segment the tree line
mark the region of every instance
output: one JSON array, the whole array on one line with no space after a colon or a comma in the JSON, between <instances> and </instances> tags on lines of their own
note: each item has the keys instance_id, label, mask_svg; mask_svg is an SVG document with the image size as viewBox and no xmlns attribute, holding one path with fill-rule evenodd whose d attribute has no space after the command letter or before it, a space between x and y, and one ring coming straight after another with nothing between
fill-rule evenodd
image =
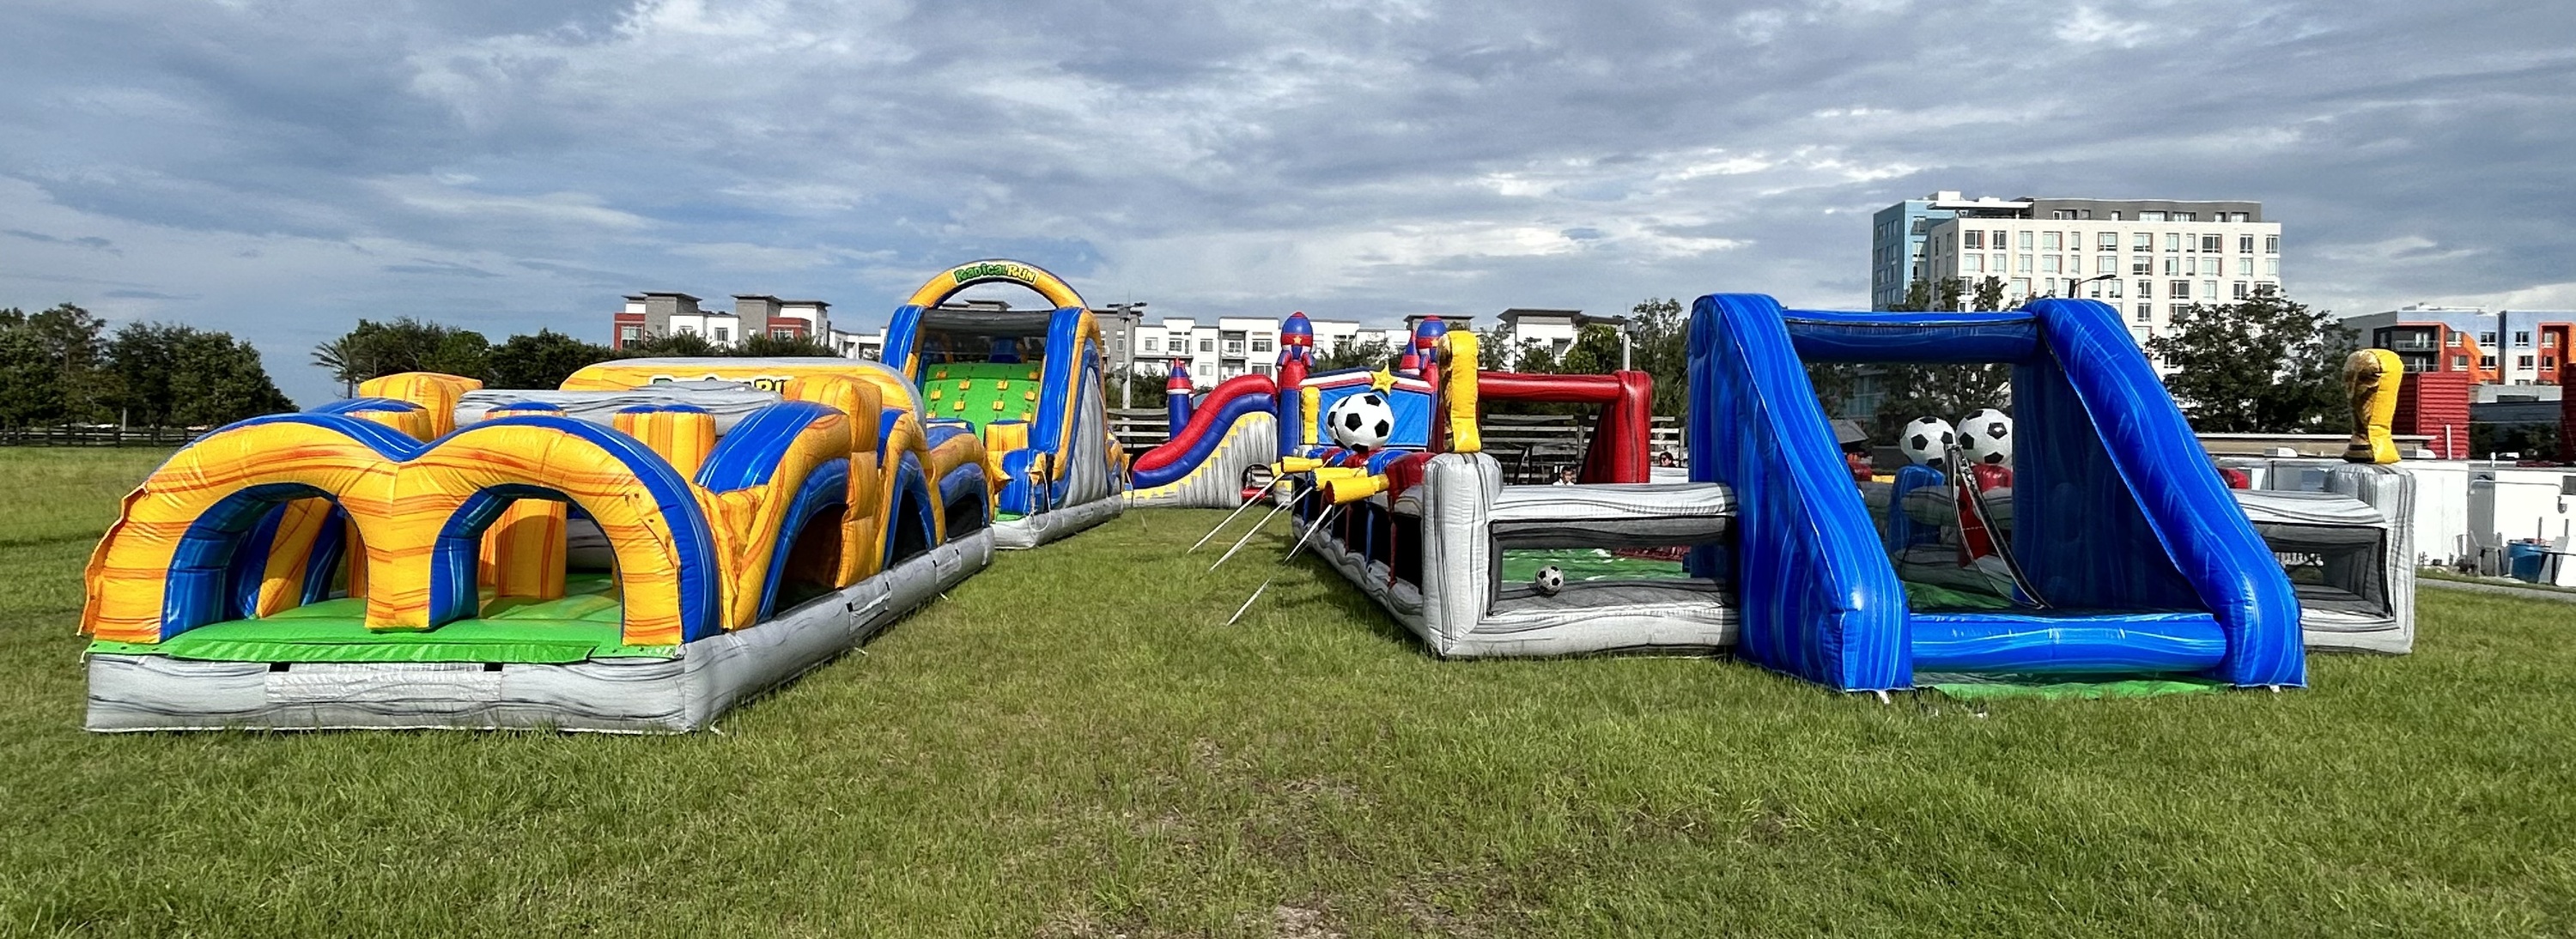
<instances>
[{"instance_id":1,"label":"tree line","mask_svg":"<svg viewBox=\"0 0 2576 939\"><path fill-rule=\"evenodd\" d=\"M257 415L293 410L293 405L270 380L255 347L226 333L177 324L135 322L109 333L103 320L78 305L64 303L32 314L15 307L0 309L0 429L86 424L110 424L139 427L194 427L218 425Z\"/></svg>"},{"instance_id":2,"label":"tree line","mask_svg":"<svg viewBox=\"0 0 2576 939\"><path fill-rule=\"evenodd\" d=\"M829 346L809 338L782 338L755 333L732 345L719 346L696 334L650 336L617 350L542 328L536 334L516 334L495 345L480 332L406 317L383 322L361 319L354 330L314 348L311 360L341 382L345 394L354 394L358 384L379 376L414 371L429 371L480 379L493 388L551 389L582 367L614 359L642 357L777 356L838 356Z\"/></svg>"}]
</instances>

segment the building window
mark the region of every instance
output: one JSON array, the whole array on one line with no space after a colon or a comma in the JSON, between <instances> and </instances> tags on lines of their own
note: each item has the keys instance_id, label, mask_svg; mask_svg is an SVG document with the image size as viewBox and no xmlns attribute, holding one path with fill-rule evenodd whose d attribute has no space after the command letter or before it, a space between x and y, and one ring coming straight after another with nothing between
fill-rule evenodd
<instances>
[{"instance_id":1,"label":"building window","mask_svg":"<svg viewBox=\"0 0 2576 939\"><path fill-rule=\"evenodd\" d=\"M1983 269L1983 261L1984 255L1980 254L1962 255L1960 268L1962 272L1971 273L1981 273Z\"/></svg>"},{"instance_id":2,"label":"building window","mask_svg":"<svg viewBox=\"0 0 2576 939\"><path fill-rule=\"evenodd\" d=\"M789 328L778 328L771 330L771 338L785 340L798 338L798 334L796 330Z\"/></svg>"},{"instance_id":3,"label":"building window","mask_svg":"<svg viewBox=\"0 0 2576 939\"><path fill-rule=\"evenodd\" d=\"M2221 275L2221 259L2214 257L2204 257L2199 259L2197 274L2212 276Z\"/></svg>"},{"instance_id":4,"label":"building window","mask_svg":"<svg viewBox=\"0 0 2576 939\"><path fill-rule=\"evenodd\" d=\"M2013 297L2029 297L2032 293L2031 280L2027 278L2014 278L2011 283L2010 292Z\"/></svg>"},{"instance_id":5,"label":"building window","mask_svg":"<svg viewBox=\"0 0 2576 939\"><path fill-rule=\"evenodd\" d=\"M720 344L730 342L730 331L728 327L715 327L713 330L713 340Z\"/></svg>"},{"instance_id":6,"label":"building window","mask_svg":"<svg viewBox=\"0 0 2576 939\"><path fill-rule=\"evenodd\" d=\"M2061 273L2061 255L2046 255L2041 258L2042 263L2041 272L2050 274Z\"/></svg>"},{"instance_id":7,"label":"building window","mask_svg":"<svg viewBox=\"0 0 2576 939\"><path fill-rule=\"evenodd\" d=\"M2526 370L2534 368L2535 361L2534 356L2528 355L2522 355L2517 357L2517 368Z\"/></svg>"},{"instance_id":8,"label":"building window","mask_svg":"<svg viewBox=\"0 0 2576 939\"><path fill-rule=\"evenodd\" d=\"M2138 220L2146 222L2162 222L2167 220L2167 213L2159 211L2141 211L2138 216Z\"/></svg>"},{"instance_id":9,"label":"building window","mask_svg":"<svg viewBox=\"0 0 2576 939\"><path fill-rule=\"evenodd\" d=\"M2117 299L2123 297L2124 281L2114 279L2109 281L2097 282L2097 289L2107 286L2109 298Z\"/></svg>"},{"instance_id":10,"label":"building window","mask_svg":"<svg viewBox=\"0 0 2576 939\"><path fill-rule=\"evenodd\" d=\"M2234 299L2243 300L2250 298L2250 284L2243 281L2238 281L2233 283L2232 287Z\"/></svg>"},{"instance_id":11,"label":"building window","mask_svg":"<svg viewBox=\"0 0 2576 939\"><path fill-rule=\"evenodd\" d=\"M2491 355L2481 355L2479 362L2479 368L2493 370L2496 366L2497 360L2495 356Z\"/></svg>"},{"instance_id":12,"label":"building window","mask_svg":"<svg viewBox=\"0 0 2576 939\"><path fill-rule=\"evenodd\" d=\"M2250 257L2239 257L2236 262L2236 276L2243 277L2251 277L2254 273L2254 260Z\"/></svg>"},{"instance_id":13,"label":"building window","mask_svg":"<svg viewBox=\"0 0 2576 939\"><path fill-rule=\"evenodd\" d=\"M2118 247L2117 232L2100 232L2097 239L2098 251L2116 251Z\"/></svg>"},{"instance_id":14,"label":"building window","mask_svg":"<svg viewBox=\"0 0 2576 939\"><path fill-rule=\"evenodd\" d=\"M2040 249L2047 251L2054 251L2061 250L2061 233L2054 231L2041 233L2041 240Z\"/></svg>"},{"instance_id":15,"label":"building window","mask_svg":"<svg viewBox=\"0 0 2576 939\"><path fill-rule=\"evenodd\" d=\"M2214 234L2201 236L2201 251L2207 253L2217 253L2222 251L2223 236Z\"/></svg>"},{"instance_id":16,"label":"building window","mask_svg":"<svg viewBox=\"0 0 2576 939\"><path fill-rule=\"evenodd\" d=\"M2266 254L2275 254L2279 253L2279 236L2276 235L2272 236L2265 236L2264 243L2264 249Z\"/></svg>"},{"instance_id":17,"label":"building window","mask_svg":"<svg viewBox=\"0 0 2576 939\"><path fill-rule=\"evenodd\" d=\"M1983 232L1979 230L1967 230L1962 233L1962 248L1981 250L1983 246Z\"/></svg>"},{"instance_id":18,"label":"building window","mask_svg":"<svg viewBox=\"0 0 2576 939\"><path fill-rule=\"evenodd\" d=\"M696 331L695 326L689 325L680 325L676 330L679 335L695 335Z\"/></svg>"},{"instance_id":19,"label":"building window","mask_svg":"<svg viewBox=\"0 0 2576 939\"><path fill-rule=\"evenodd\" d=\"M1198 352L1207 353L1215 351L1215 340L1211 338L1198 340Z\"/></svg>"},{"instance_id":20,"label":"building window","mask_svg":"<svg viewBox=\"0 0 2576 939\"><path fill-rule=\"evenodd\" d=\"M2169 253L2181 251L2181 234L2169 232L2164 236L2164 251Z\"/></svg>"},{"instance_id":21,"label":"building window","mask_svg":"<svg viewBox=\"0 0 2576 939\"><path fill-rule=\"evenodd\" d=\"M2134 232L2132 242L2132 250L2139 252L2151 251L2153 246L2153 234L2148 232Z\"/></svg>"},{"instance_id":22,"label":"building window","mask_svg":"<svg viewBox=\"0 0 2576 939\"><path fill-rule=\"evenodd\" d=\"M2202 281L2200 296L2204 299L2214 300L2219 298L2218 285L2216 281Z\"/></svg>"},{"instance_id":23,"label":"building window","mask_svg":"<svg viewBox=\"0 0 2576 939\"><path fill-rule=\"evenodd\" d=\"M2531 344L2531 333L2528 331L2515 331L2513 345L2516 347L2529 347Z\"/></svg>"},{"instance_id":24,"label":"building window","mask_svg":"<svg viewBox=\"0 0 2576 939\"><path fill-rule=\"evenodd\" d=\"M2099 255L2097 259L2095 269L2096 274L2112 274L2118 272L2118 260L2116 255Z\"/></svg>"},{"instance_id":25,"label":"building window","mask_svg":"<svg viewBox=\"0 0 2576 939\"><path fill-rule=\"evenodd\" d=\"M2034 256L2030 254L2018 254L2017 259L2017 271L2021 273L2028 273L2033 272Z\"/></svg>"},{"instance_id":26,"label":"building window","mask_svg":"<svg viewBox=\"0 0 2576 939\"><path fill-rule=\"evenodd\" d=\"M2136 283L2137 294L2139 299L2147 299L2153 296L2151 280L2140 279Z\"/></svg>"},{"instance_id":27,"label":"building window","mask_svg":"<svg viewBox=\"0 0 2576 939\"><path fill-rule=\"evenodd\" d=\"M2245 254L2250 254L2254 253L2255 247L2255 236L2247 235L2245 236L2240 236L2238 242L2238 252Z\"/></svg>"},{"instance_id":28,"label":"building window","mask_svg":"<svg viewBox=\"0 0 2576 939\"><path fill-rule=\"evenodd\" d=\"M2005 248L2007 244L2007 232L2000 230L1996 230L1991 233L1991 238L1990 245L1992 249L2001 250Z\"/></svg>"},{"instance_id":29,"label":"building window","mask_svg":"<svg viewBox=\"0 0 2576 939\"><path fill-rule=\"evenodd\" d=\"M2025 251L2030 250L2033 246L2033 240L2034 232L2027 230L2023 230L2018 233L2018 248Z\"/></svg>"},{"instance_id":30,"label":"building window","mask_svg":"<svg viewBox=\"0 0 2576 939\"><path fill-rule=\"evenodd\" d=\"M618 335L621 343L640 342L642 331L641 326L627 325L619 327Z\"/></svg>"},{"instance_id":31,"label":"building window","mask_svg":"<svg viewBox=\"0 0 2576 939\"><path fill-rule=\"evenodd\" d=\"M2163 273L2168 276L2184 273L2181 269L2181 258L2170 256L2163 258Z\"/></svg>"},{"instance_id":32,"label":"building window","mask_svg":"<svg viewBox=\"0 0 2576 939\"><path fill-rule=\"evenodd\" d=\"M2555 333L2548 333L2544 332L2541 338L2541 347L2545 349L2553 349L2557 347L2558 343L2558 335Z\"/></svg>"},{"instance_id":33,"label":"building window","mask_svg":"<svg viewBox=\"0 0 2576 939\"><path fill-rule=\"evenodd\" d=\"M1251 351L1258 353L1267 353L1273 351L1273 341L1266 338L1256 339L1251 341Z\"/></svg>"},{"instance_id":34,"label":"building window","mask_svg":"<svg viewBox=\"0 0 2576 939\"><path fill-rule=\"evenodd\" d=\"M2134 317L2137 322L2152 322L2152 304L2146 303L2137 303L2134 308Z\"/></svg>"},{"instance_id":35,"label":"building window","mask_svg":"<svg viewBox=\"0 0 2576 939\"><path fill-rule=\"evenodd\" d=\"M1225 342L1225 353L1230 356L1241 356L1244 352L1244 342L1240 340L1229 340Z\"/></svg>"},{"instance_id":36,"label":"building window","mask_svg":"<svg viewBox=\"0 0 2576 939\"><path fill-rule=\"evenodd\" d=\"M2280 263L2277 257L2265 258L2264 267L2264 272L2265 276L2274 277L2278 277L2280 273Z\"/></svg>"},{"instance_id":37,"label":"building window","mask_svg":"<svg viewBox=\"0 0 2576 939\"><path fill-rule=\"evenodd\" d=\"M2133 257L2131 268L2131 274L2153 274L2153 258L2149 255L2138 255Z\"/></svg>"},{"instance_id":38,"label":"building window","mask_svg":"<svg viewBox=\"0 0 2576 939\"><path fill-rule=\"evenodd\" d=\"M1143 338L1143 351L1150 353L1159 351L1158 340L1156 337L1147 336Z\"/></svg>"},{"instance_id":39,"label":"building window","mask_svg":"<svg viewBox=\"0 0 2576 939\"><path fill-rule=\"evenodd\" d=\"M2483 331L2478 334L2478 341L2481 346L2493 346L2497 344L2497 333L2490 331Z\"/></svg>"},{"instance_id":40,"label":"building window","mask_svg":"<svg viewBox=\"0 0 2576 939\"><path fill-rule=\"evenodd\" d=\"M2173 299L2187 299L2191 297L2189 281L2177 280L2170 282L2168 296Z\"/></svg>"},{"instance_id":41,"label":"building window","mask_svg":"<svg viewBox=\"0 0 2576 939\"><path fill-rule=\"evenodd\" d=\"M2464 355L2456 355L2452 357L2452 363L2451 368L2454 370L2466 370L2468 366L2468 358Z\"/></svg>"},{"instance_id":42,"label":"building window","mask_svg":"<svg viewBox=\"0 0 2576 939\"><path fill-rule=\"evenodd\" d=\"M2462 334L2455 331L2444 330L2446 337L2446 345L2452 348L2457 348L2461 345L2462 339Z\"/></svg>"}]
</instances>

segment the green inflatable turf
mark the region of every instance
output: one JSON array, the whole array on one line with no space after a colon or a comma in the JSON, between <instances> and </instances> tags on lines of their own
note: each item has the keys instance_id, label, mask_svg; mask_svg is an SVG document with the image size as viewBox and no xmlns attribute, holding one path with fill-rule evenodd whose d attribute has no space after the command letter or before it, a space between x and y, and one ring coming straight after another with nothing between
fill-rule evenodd
<instances>
[{"instance_id":1,"label":"green inflatable turf","mask_svg":"<svg viewBox=\"0 0 2576 939\"><path fill-rule=\"evenodd\" d=\"M612 591L613 581L606 574L577 574L567 577L566 596L550 600L486 600L481 618L456 621L427 632L379 633L364 628L364 600L343 597L289 609L267 618L210 623L159 643L92 642L90 651L114 654L155 654L187 659L268 662L404 662L571 663L598 657L667 657L675 652L672 646L628 647L621 642L622 607Z\"/></svg>"}]
</instances>

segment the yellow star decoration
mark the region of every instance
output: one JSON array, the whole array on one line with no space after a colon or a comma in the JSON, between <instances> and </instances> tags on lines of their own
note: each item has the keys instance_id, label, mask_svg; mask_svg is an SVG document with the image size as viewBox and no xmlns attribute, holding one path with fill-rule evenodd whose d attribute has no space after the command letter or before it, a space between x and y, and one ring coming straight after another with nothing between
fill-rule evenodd
<instances>
[{"instance_id":1,"label":"yellow star decoration","mask_svg":"<svg viewBox=\"0 0 2576 939\"><path fill-rule=\"evenodd\" d=\"M1396 376L1387 367L1382 367L1371 378L1371 387L1380 392L1390 391L1396 380Z\"/></svg>"}]
</instances>

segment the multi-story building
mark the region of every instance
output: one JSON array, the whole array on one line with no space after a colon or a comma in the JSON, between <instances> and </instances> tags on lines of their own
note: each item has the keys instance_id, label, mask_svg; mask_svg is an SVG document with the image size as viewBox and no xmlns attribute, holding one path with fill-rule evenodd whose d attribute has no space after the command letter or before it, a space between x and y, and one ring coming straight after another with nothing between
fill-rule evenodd
<instances>
[{"instance_id":1,"label":"multi-story building","mask_svg":"<svg viewBox=\"0 0 2576 939\"><path fill-rule=\"evenodd\" d=\"M1927 199L1901 203L1878 214L1899 224L1881 227L1879 250L1905 253L1906 279L1936 283L1954 277L1972 286L1991 277L2003 284L2006 304L2047 296L2098 298L2124 311L2133 335L2142 343L2168 325L2176 312L2193 304L2229 304L2281 286L2281 225L2263 220L2260 202L2243 201L2112 200L2075 198L1963 199L1955 192L1940 192ZM1893 239L1908 239L1918 220L1922 231L1920 248ZM1874 273L1873 303L1886 295ZM1897 284L1893 296L1903 300L1904 285Z\"/></svg>"},{"instance_id":2,"label":"multi-story building","mask_svg":"<svg viewBox=\"0 0 2576 939\"><path fill-rule=\"evenodd\" d=\"M679 292L655 291L625 296L624 308L613 316L611 348L621 349L650 337L696 335L719 347L734 347L755 333L782 339L810 339L828 346L845 356L856 357L865 348L881 347L881 335L873 344L867 337L833 329L829 314L829 302L818 300L784 300L771 295L733 295L734 308L731 312L701 309L699 297Z\"/></svg>"},{"instance_id":3,"label":"multi-story building","mask_svg":"<svg viewBox=\"0 0 2576 939\"><path fill-rule=\"evenodd\" d=\"M2557 385L2576 374L2567 372L2567 352L2576 331L2576 311L2487 310L2483 308L2411 305L2394 310L2350 317L2341 321L2368 345L2396 352L2408 372L2465 372L2478 384Z\"/></svg>"}]
</instances>

